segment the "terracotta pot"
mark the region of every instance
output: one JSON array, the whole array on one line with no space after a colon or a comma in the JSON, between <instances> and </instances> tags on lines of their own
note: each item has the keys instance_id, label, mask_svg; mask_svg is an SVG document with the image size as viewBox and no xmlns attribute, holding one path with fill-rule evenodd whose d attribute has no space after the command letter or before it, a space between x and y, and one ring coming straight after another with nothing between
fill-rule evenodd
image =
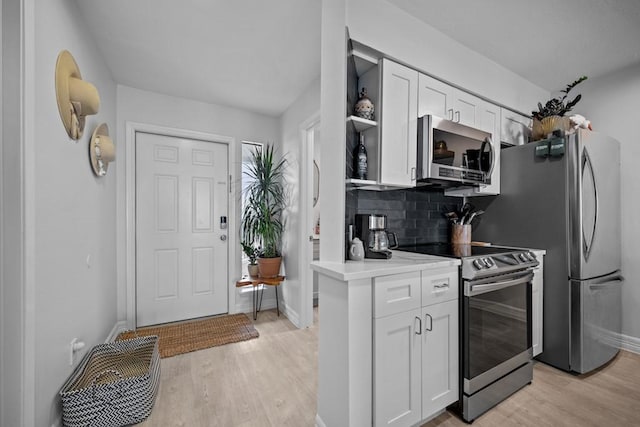
<instances>
[{"instance_id":1,"label":"terracotta pot","mask_svg":"<svg viewBox=\"0 0 640 427\"><path fill-rule=\"evenodd\" d=\"M248 267L248 273L251 278L257 278L259 275L259 268L258 264L249 264Z\"/></svg>"},{"instance_id":2,"label":"terracotta pot","mask_svg":"<svg viewBox=\"0 0 640 427\"><path fill-rule=\"evenodd\" d=\"M279 275L281 262L282 257L276 257L274 258L258 258L259 273L259 277L264 278L274 278Z\"/></svg>"}]
</instances>

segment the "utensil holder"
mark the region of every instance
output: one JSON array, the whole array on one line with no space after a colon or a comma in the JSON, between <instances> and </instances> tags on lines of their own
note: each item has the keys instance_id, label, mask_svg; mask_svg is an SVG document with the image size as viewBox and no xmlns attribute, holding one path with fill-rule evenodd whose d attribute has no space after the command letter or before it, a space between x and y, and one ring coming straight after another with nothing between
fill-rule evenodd
<instances>
[{"instance_id":1,"label":"utensil holder","mask_svg":"<svg viewBox=\"0 0 640 427\"><path fill-rule=\"evenodd\" d=\"M451 244L471 244L471 224L452 224L451 239Z\"/></svg>"}]
</instances>

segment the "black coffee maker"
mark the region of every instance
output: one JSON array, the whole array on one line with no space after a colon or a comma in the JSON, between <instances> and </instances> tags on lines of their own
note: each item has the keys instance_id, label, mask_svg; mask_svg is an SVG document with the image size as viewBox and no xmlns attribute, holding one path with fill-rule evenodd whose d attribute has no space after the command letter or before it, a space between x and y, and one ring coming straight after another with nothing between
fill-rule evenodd
<instances>
[{"instance_id":1,"label":"black coffee maker","mask_svg":"<svg viewBox=\"0 0 640 427\"><path fill-rule=\"evenodd\" d=\"M398 247L397 237L395 233L388 232L386 229L387 223L387 219L386 215L372 214L356 214L356 237L358 237L363 241L365 252L365 258L382 259L391 259L392 253L390 249L394 249Z\"/></svg>"}]
</instances>

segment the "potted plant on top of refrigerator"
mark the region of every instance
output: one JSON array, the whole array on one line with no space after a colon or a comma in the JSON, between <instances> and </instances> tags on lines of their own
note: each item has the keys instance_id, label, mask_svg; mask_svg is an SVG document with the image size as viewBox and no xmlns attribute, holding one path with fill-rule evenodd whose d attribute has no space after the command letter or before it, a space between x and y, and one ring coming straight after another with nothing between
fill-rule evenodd
<instances>
[{"instance_id":1,"label":"potted plant on top of refrigerator","mask_svg":"<svg viewBox=\"0 0 640 427\"><path fill-rule=\"evenodd\" d=\"M533 122L532 123L532 140L536 140L548 137L554 130L566 131L570 130L573 125L571 118L565 116L582 98L581 94L577 95L573 100L568 101L567 99L572 89L587 79L587 76L583 76L568 85L561 92L563 96L550 99L543 105L539 102L537 111L532 111Z\"/></svg>"},{"instance_id":2,"label":"potted plant on top of refrigerator","mask_svg":"<svg viewBox=\"0 0 640 427\"><path fill-rule=\"evenodd\" d=\"M271 144L266 144L263 149L257 148L252 152L250 161L244 173L250 183L244 188L244 206L242 216L242 237L245 242L255 242L259 249L258 265L260 277L265 278L277 277L280 270L281 259L282 236L284 229L283 213L286 206L286 194L284 184L284 176L286 160L276 158L274 148Z\"/></svg>"}]
</instances>

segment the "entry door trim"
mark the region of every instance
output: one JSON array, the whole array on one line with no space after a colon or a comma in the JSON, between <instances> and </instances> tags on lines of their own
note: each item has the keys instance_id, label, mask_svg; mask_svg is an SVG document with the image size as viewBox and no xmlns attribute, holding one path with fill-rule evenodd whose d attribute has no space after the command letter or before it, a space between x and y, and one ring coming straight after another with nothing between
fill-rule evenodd
<instances>
[{"instance_id":1,"label":"entry door trim","mask_svg":"<svg viewBox=\"0 0 640 427\"><path fill-rule=\"evenodd\" d=\"M138 132L181 138L193 139L207 142L228 144L227 156L228 170L230 177L229 211L228 224L229 231L228 238L229 263L228 268L228 314L236 313L235 300L235 290L231 282L231 277L239 277L239 262L240 256L236 230L238 226L237 221L240 214L237 194L240 190L238 184L236 161L232 161L240 156L239 149L233 137L142 123L126 122L125 153L125 209L126 213L125 234L126 303L126 326L130 329L135 328L137 323L136 314L136 174L136 156L135 152L136 134ZM118 256L118 266L122 262L122 258Z\"/></svg>"}]
</instances>

